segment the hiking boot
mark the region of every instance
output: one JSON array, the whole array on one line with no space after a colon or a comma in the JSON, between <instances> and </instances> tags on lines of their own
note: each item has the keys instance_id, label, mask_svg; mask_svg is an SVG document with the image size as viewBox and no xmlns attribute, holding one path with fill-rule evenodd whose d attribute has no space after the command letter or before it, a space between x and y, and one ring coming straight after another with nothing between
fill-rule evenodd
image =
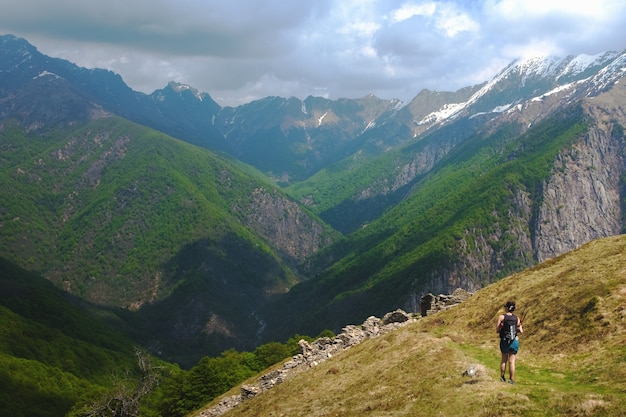
<instances>
[{"instance_id":1,"label":"hiking boot","mask_svg":"<svg viewBox=\"0 0 626 417\"><path fill-rule=\"evenodd\" d=\"M509 378L508 383L514 385L515 384L513 380L511 378L510 380Z\"/></svg>"}]
</instances>

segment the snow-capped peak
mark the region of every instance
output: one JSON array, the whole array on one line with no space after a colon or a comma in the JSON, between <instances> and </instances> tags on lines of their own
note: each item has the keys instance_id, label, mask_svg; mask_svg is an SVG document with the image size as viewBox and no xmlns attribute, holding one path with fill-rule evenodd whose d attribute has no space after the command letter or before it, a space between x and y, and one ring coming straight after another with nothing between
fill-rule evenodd
<instances>
[{"instance_id":1,"label":"snow-capped peak","mask_svg":"<svg viewBox=\"0 0 626 417\"><path fill-rule=\"evenodd\" d=\"M616 58L609 64L603 68L594 76L590 79L591 88L595 91L586 93L588 94L600 92L609 86L617 82L626 75L626 53L623 53Z\"/></svg>"},{"instance_id":2,"label":"snow-capped peak","mask_svg":"<svg viewBox=\"0 0 626 417\"><path fill-rule=\"evenodd\" d=\"M601 65L611 59L613 59L619 54L615 52L606 52L595 55L591 55L583 54L573 57L563 70L561 75L569 75L573 76L577 75L594 66Z\"/></svg>"},{"instance_id":3,"label":"snow-capped peak","mask_svg":"<svg viewBox=\"0 0 626 417\"><path fill-rule=\"evenodd\" d=\"M202 95L199 91L192 87L186 84L176 83L178 82L171 81L171 82L167 84L175 91L179 93L181 93L185 91L189 91L193 93L196 97L198 100L202 101L203 99Z\"/></svg>"},{"instance_id":4,"label":"snow-capped peak","mask_svg":"<svg viewBox=\"0 0 626 417\"><path fill-rule=\"evenodd\" d=\"M467 101L460 103L448 103L438 110L429 114L416 124L421 125L437 123L457 117L463 110L467 109L488 94L495 92L496 98L490 98L491 112L497 112L503 108L513 106L508 96L505 102L492 104L497 100L497 84L506 83L515 85L518 90L519 101L535 98L570 88L574 85L580 83L591 82L586 95L594 94L591 90L598 91L613 83L626 74L626 54L621 54L614 52L606 52L595 55L581 55L562 58L554 56L544 56L515 60L474 94ZM585 71L596 69L595 75ZM489 111L483 108L482 112Z\"/></svg>"}]
</instances>

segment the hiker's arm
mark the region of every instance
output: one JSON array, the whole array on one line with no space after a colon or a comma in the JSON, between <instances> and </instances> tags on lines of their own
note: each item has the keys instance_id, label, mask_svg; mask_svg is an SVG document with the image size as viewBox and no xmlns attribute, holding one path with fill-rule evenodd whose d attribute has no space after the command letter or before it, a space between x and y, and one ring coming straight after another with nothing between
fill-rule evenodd
<instances>
[{"instance_id":1,"label":"hiker's arm","mask_svg":"<svg viewBox=\"0 0 626 417\"><path fill-rule=\"evenodd\" d=\"M498 319L497 325L496 328L496 333L499 333L502 327L504 318L504 315L500 315Z\"/></svg>"},{"instance_id":2,"label":"hiker's arm","mask_svg":"<svg viewBox=\"0 0 626 417\"><path fill-rule=\"evenodd\" d=\"M523 332L522 323L520 319L518 317L517 330L521 335Z\"/></svg>"}]
</instances>

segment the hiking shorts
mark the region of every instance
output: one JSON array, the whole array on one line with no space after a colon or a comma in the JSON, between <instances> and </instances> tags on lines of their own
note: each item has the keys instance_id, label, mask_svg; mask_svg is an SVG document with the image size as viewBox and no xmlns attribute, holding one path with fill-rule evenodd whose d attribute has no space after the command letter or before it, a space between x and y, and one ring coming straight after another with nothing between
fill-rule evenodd
<instances>
[{"instance_id":1,"label":"hiking shorts","mask_svg":"<svg viewBox=\"0 0 626 417\"><path fill-rule=\"evenodd\" d=\"M517 354L519 347L519 341L516 337L516 339L509 343L510 342L505 339L501 339L500 346L501 353L510 354L508 353Z\"/></svg>"}]
</instances>

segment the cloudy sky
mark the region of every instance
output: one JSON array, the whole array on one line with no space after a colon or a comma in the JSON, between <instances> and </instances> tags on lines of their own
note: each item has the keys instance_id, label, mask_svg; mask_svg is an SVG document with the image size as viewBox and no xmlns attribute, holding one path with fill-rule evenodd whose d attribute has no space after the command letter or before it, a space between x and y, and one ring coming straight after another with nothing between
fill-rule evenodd
<instances>
[{"instance_id":1,"label":"cloudy sky","mask_svg":"<svg viewBox=\"0 0 626 417\"><path fill-rule=\"evenodd\" d=\"M454 0L450 1L392 0L14 0L0 0L0 34L12 34L25 38L45 54L66 59L88 68L107 68L119 73L132 89L148 93L163 87L171 80L186 84L208 93L223 106L240 104L271 95L304 99L310 94L334 99L362 97L370 93L385 99L398 98L408 103L422 88L451 91L487 80L515 58L539 55L595 54L608 50L626 49L626 0Z\"/></svg>"}]
</instances>

